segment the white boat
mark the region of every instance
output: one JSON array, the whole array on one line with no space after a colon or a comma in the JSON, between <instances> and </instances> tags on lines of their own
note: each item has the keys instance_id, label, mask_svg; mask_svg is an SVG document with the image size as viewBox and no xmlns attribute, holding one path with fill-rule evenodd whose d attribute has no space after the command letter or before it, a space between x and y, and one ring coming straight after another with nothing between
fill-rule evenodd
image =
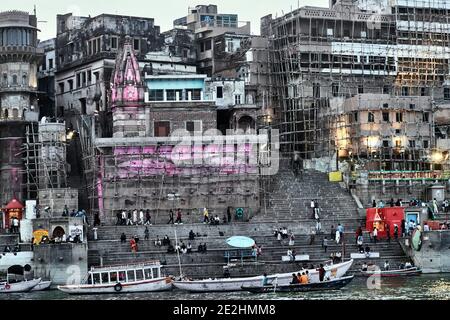
<instances>
[{"instance_id":1,"label":"white boat","mask_svg":"<svg viewBox=\"0 0 450 320\"><path fill-rule=\"evenodd\" d=\"M151 262L138 264L117 266L103 267L96 268L92 267L85 279L81 284L58 286L58 290L71 294L98 294L125 293L148 292L166 291L172 289L172 278L163 276L161 270L162 267L159 261L153 261Z\"/></svg>"},{"instance_id":2,"label":"white boat","mask_svg":"<svg viewBox=\"0 0 450 320\"><path fill-rule=\"evenodd\" d=\"M260 286L264 276L255 276L257 277L233 278L209 279L203 280L192 280L174 281L173 285L179 289L191 292L224 292L241 291L243 287ZM335 279L343 277L350 268L353 262L353 259L342 263L331 265L325 265L324 268L326 272L325 278ZM269 275L267 276L269 283L277 283L277 285L289 285L292 279L293 272L289 273ZM320 283L319 275L319 271L315 269L308 269L310 283ZM304 272L307 270L300 270L294 273Z\"/></svg>"},{"instance_id":3,"label":"white boat","mask_svg":"<svg viewBox=\"0 0 450 320\"><path fill-rule=\"evenodd\" d=\"M42 278L37 278L39 279L28 280L16 282L11 283L7 281L3 282L0 282L0 293L17 293L28 292L34 288L34 287L40 283L41 279Z\"/></svg>"},{"instance_id":4,"label":"white boat","mask_svg":"<svg viewBox=\"0 0 450 320\"><path fill-rule=\"evenodd\" d=\"M52 283L52 281L43 281L41 280L36 286L31 289L31 292L39 291L43 291L49 289Z\"/></svg>"}]
</instances>

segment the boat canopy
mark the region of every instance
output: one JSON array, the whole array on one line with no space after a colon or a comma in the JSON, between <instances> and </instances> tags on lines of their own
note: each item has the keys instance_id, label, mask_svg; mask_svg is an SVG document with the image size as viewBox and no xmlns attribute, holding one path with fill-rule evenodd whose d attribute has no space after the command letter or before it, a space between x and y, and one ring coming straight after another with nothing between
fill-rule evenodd
<instances>
[{"instance_id":1,"label":"boat canopy","mask_svg":"<svg viewBox=\"0 0 450 320\"><path fill-rule=\"evenodd\" d=\"M237 248L249 248L254 246L255 245L255 241L252 239L248 237L240 236L233 236L226 240L226 243L231 246Z\"/></svg>"}]
</instances>

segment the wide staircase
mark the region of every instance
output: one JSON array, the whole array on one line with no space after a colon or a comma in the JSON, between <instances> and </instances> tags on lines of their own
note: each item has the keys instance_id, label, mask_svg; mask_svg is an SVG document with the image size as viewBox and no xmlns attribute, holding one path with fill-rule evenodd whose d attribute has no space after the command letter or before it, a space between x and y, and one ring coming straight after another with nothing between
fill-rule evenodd
<instances>
[{"instance_id":1,"label":"wide staircase","mask_svg":"<svg viewBox=\"0 0 450 320\"><path fill-rule=\"evenodd\" d=\"M315 171L307 171L297 178L290 171L283 171L274 177L267 208L263 208L260 214L253 217L247 222L235 221L217 226L199 223L198 220L180 225L169 225L165 219L149 227L150 240L144 240L145 226L102 226L97 231L97 240L93 240L92 229L89 235L89 265L100 265L122 264L152 260L159 260L165 264L166 273L176 275L180 274L180 266L183 273L193 277L220 277L223 273L223 267L229 263L233 264L231 276L258 275L264 272L293 272L304 266L316 265L329 259L332 252L343 252L344 259L349 259L351 253L356 253L355 232L358 227L364 225L365 219L359 216L357 206L351 195L338 184L330 183L326 174ZM372 252L380 252L380 258L356 260L351 270L358 270L362 262L374 263L381 266L386 259L393 267L407 260L398 242L369 244ZM224 254L231 249L226 243L227 238L239 235L252 237L262 249L262 254L257 260L250 255L243 260L237 259L228 260ZM291 246L298 255L305 254L309 255L310 261L291 263L281 262L289 247L287 239L278 242L272 231L284 226L295 234L295 245ZM155 246L154 241L158 236L161 240L166 234L175 245L175 233L179 244L192 244L193 252L189 254L167 254L167 247ZM316 199L321 210L322 234L313 234L315 223L310 206L311 199ZM345 227L344 244L337 244L332 240L331 227L336 227L339 223ZM131 253L129 239L134 236L139 236L138 253ZM197 249L201 243L206 243L208 249L206 253L199 253ZM327 251L321 246L324 236L330 241ZM193 240L188 239L190 229L198 236ZM120 236L124 232L128 240L121 244ZM365 243L371 242L365 233Z\"/></svg>"}]
</instances>

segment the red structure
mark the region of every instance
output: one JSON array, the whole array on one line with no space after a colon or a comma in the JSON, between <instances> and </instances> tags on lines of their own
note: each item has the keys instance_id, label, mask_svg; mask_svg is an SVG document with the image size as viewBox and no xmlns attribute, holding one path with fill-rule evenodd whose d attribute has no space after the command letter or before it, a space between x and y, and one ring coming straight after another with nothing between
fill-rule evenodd
<instances>
[{"instance_id":1,"label":"red structure","mask_svg":"<svg viewBox=\"0 0 450 320\"><path fill-rule=\"evenodd\" d=\"M399 228L398 234L401 235L401 222L405 216L405 209L402 207L389 207L385 208L370 208L366 210L366 229L368 232L372 232L375 226L378 230L378 238L387 238L387 224L389 227L391 238L394 236L394 225L397 225Z\"/></svg>"},{"instance_id":2,"label":"red structure","mask_svg":"<svg viewBox=\"0 0 450 320\"><path fill-rule=\"evenodd\" d=\"M5 215L5 219L4 223L5 225L5 229L9 229L10 225L11 218L16 217L20 221L22 218L24 206L16 199L14 197L14 199L10 201L6 207L4 209Z\"/></svg>"}]
</instances>

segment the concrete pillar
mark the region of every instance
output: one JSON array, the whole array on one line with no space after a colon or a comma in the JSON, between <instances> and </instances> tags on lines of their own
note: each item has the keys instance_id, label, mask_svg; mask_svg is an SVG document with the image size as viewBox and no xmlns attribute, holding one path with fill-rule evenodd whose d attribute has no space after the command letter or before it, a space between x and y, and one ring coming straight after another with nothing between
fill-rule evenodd
<instances>
[{"instance_id":1,"label":"concrete pillar","mask_svg":"<svg viewBox=\"0 0 450 320\"><path fill-rule=\"evenodd\" d=\"M180 95L179 91L176 91L176 101L180 101Z\"/></svg>"},{"instance_id":2,"label":"concrete pillar","mask_svg":"<svg viewBox=\"0 0 450 320\"><path fill-rule=\"evenodd\" d=\"M200 92L200 100L203 101L204 99L204 93L202 89Z\"/></svg>"},{"instance_id":3,"label":"concrete pillar","mask_svg":"<svg viewBox=\"0 0 450 320\"><path fill-rule=\"evenodd\" d=\"M191 101L192 99L192 91L188 91L188 101Z\"/></svg>"},{"instance_id":4,"label":"concrete pillar","mask_svg":"<svg viewBox=\"0 0 450 320\"><path fill-rule=\"evenodd\" d=\"M164 88L163 93L163 101L167 101L167 92Z\"/></svg>"}]
</instances>

